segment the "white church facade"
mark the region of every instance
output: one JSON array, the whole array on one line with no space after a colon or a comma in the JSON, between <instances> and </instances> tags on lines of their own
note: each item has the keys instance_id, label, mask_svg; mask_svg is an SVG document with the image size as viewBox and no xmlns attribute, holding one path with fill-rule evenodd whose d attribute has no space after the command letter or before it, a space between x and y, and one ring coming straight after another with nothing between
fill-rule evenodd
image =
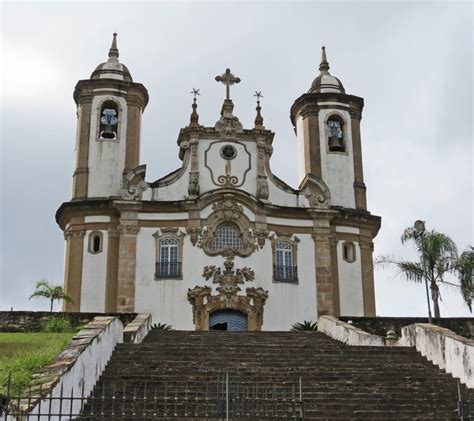
<instances>
[{"instance_id":1,"label":"white church facade","mask_svg":"<svg viewBox=\"0 0 474 421\"><path fill-rule=\"evenodd\" d=\"M74 91L78 120L72 199L60 206L55 217L65 236L65 289L74 302L65 304L65 311L104 312L150 312L154 321L172 325L174 329L288 330L293 323L316 319L320 315L376 316L372 262L373 240L379 230L381 219L367 211L362 161L360 123L364 99L346 93L341 82L330 74L324 46L319 74L308 91L297 98L291 108L291 121L296 132L295 146L298 152L299 187L294 189L271 173L270 164L274 133L263 126L258 94L255 127L245 129L234 114L230 89L241 80L228 70L215 79L227 88L219 120L211 128L200 125L195 96L189 124L180 130L178 137L180 168L156 181L146 180L146 166L140 162L141 116L148 102L148 92L142 84L134 82L127 67L119 62L115 33L108 60L96 68L89 79L79 81Z\"/></svg>"}]
</instances>

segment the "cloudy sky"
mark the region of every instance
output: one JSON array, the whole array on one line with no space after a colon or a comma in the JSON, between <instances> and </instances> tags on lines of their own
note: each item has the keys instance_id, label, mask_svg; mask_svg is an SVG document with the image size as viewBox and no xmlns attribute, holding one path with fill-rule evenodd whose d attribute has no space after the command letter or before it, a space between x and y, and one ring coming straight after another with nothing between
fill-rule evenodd
<instances>
[{"instance_id":1,"label":"cloudy sky","mask_svg":"<svg viewBox=\"0 0 474 421\"><path fill-rule=\"evenodd\" d=\"M472 64L472 2L308 2L187 2L107 2L1 3L1 48L2 70L1 113L1 255L0 309L47 309L48 302L28 301L35 281L41 278L62 283L64 246L63 236L53 217L58 206L71 197L76 120L72 91L78 80L88 78L96 65L106 60L112 32L117 31L120 60L128 66L135 81L145 84L151 99L143 117L141 161L147 164L147 179L154 180L180 166L176 141L179 129L188 123L192 88L200 88L199 111L201 124L212 126L218 118L225 89L213 79L228 66L243 80L232 92L236 113L247 128L252 126L255 105L252 92L262 89L265 126L275 132L272 171L293 186L297 184L296 141L288 113L293 100L308 89L318 69L321 44L326 44L332 74L340 77L348 93L366 98L361 131L369 211L382 217L382 228L375 242L375 255L388 254L414 258L414 249L400 244L400 233L417 219L424 219L429 227L450 235L461 250L473 243ZM394 271L376 271L377 315L424 316L427 311L423 288L396 277ZM441 313L446 316L470 315L456 289L442 289Z\"/></svg>"}]
</instances>

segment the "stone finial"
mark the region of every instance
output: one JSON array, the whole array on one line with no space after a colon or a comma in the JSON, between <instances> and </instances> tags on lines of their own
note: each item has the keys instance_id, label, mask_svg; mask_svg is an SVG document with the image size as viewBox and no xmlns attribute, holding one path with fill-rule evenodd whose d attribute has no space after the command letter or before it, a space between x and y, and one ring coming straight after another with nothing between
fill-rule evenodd
<instances>
[{"instance_id":1,"label":"stone finial","mask_svg":"<svg viewBox=\"0 0 474 421\"><path fill-rule=\"evenodd\" d=\"M193 100L192 109L193 109L192 113L190 117L190 122L189 127L199 127L199 116L196 110L197 110L197 96L200 95L199 91L201 90L193 88L191 92L190 93L194 95Z\"/></svg>"},{"instance_id":2,"label":"stone finial","mask_svg":"<svg viewBox=\"0 0 474 421\"><path fill-rule=\"evenodd\" d=\"M257 105L256 109L257 113L254 123L255 124L254 128L257 129L264 129L263 122L264 121L262 116L261 113L260 98L264 98L260 91L255 91L254 97L258 98L257 99Z\"/></svg>"},{"instance_id":3,"label":"stone finial","mask_svg":"<svg viewBox=\"0 0 474 421\"><path fill-rule=\"evenodd\" d=\"M327 60L326 51L326 47L322 45L321 62L319 68L320 72L323 73L329 73L330 66Z\"/></svg>"},{"instance_id":4,"label":"stone finial","mask_svg":"<svg viewBox=\"0 0 474 421\"><path fill-rule=\"evenodd\" d=\"M241 79L233 74L232 74L230 69L228 67L225 72L221 75L216 76L215 79L216 81L221 82L226 86L226 100L230 100L230 86L240 83Z\"/></svg>"},{"instance_id":5,"label":"stone finial","mask_svg":"<svg viewBox=\"0 0 474 421\"><path fill-rule=\"evenodd\" d=\"M118 62L119 52L118 48L117 47L117 33L113 33L113 38L111 46L109 50L108 57L109 57L108 62Z\"/></svg>"},{"instance_id":6,"label":"stone finial","mask_svg":"<svg viewBox=\"0 0 474 421\"><path fill-rule=\"evenodd\" d=\"M398 340L399 339L393 327L392 328L388 330L385 338L385 342L386 346L394 346Z\"/></svg>"}]
</instances>

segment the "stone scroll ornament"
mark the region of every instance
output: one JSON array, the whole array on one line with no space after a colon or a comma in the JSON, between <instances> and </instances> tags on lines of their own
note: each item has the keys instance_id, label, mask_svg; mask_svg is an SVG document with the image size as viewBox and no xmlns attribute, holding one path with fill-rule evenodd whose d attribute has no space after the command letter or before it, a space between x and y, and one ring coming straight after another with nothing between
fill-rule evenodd
<instances>
[{"instance_id":1,"label":"stone scroll ornament","mask_svg":"<svg viewBox=\"0 0 474 421\"><path fill-rule=\"evenodd\" d=\"M246 288L246 295L238 295L241 290L240 286L247 282L255 281L255 274L253 270L247 267L239 269L234 269L234 265L233 256L229 254L226 258L223 270L213 265L204 267L202 276L207 280L212 279L213 284L218 284L217 291L217 295L212 295L212 288L208 286L196 286L192 289L188 289L188 300L193 307L193 317L197 330L206 330L208 327L208 321L209 315L214 311L222 309L234 309L242 312L247 315L249 322L249 330L260 330L263 323L263 308L268 297L268 292L260 288Z\"/></svg>"},{"instance_id":2,"label":"stone scroll ornament","mask_svg":"<svg viewBox=\"0 0 474 421\"><path fill-rule=\"evenodd\" d=\"M131 170L124 171L122 183L122 197L127 200L142 200L143 192L148 188L148 184L145 180L146 172L146 165L141 165Z\"/></svg>"}]
</instances>

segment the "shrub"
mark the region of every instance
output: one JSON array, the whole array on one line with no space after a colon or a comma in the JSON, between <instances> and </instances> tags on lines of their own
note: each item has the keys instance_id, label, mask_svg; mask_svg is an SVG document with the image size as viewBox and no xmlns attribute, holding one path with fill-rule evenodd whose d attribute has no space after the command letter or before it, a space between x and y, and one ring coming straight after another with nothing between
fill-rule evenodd
<instances>
[{"instance_id":1,"label":"shrub","mask_svg":"<svg viewBox=\"0 0 474 421\"><path fill-rule=\"evenodd\" d=\"M165 331L174 330L171 325L169 325L165 323L156 323L158 324L153 324L152 329L157 330L161 330Z\"/></svg>"},{"instance_id":2,"label":"shrub","mask_svg":"<svg viewBox=\"0 0 474 421\"><path fill-rule=\"evenodd\" d=\"M73 329L69 320L59 316L54 316L47 321L44 325L42 331L48 333L61 333L74 332L75 330Z\"/></svg>"},{"instance_id":3,"label":"shrub","mask_svg":"<svg viewBox=\"0 0 474 421\"><path fill-rule=\"evenodd\" d=\"M291 330L292 331L317 331L317 322L308 321L304 321L302 322L293 324Z\"/></svg>"}]
</instances>

